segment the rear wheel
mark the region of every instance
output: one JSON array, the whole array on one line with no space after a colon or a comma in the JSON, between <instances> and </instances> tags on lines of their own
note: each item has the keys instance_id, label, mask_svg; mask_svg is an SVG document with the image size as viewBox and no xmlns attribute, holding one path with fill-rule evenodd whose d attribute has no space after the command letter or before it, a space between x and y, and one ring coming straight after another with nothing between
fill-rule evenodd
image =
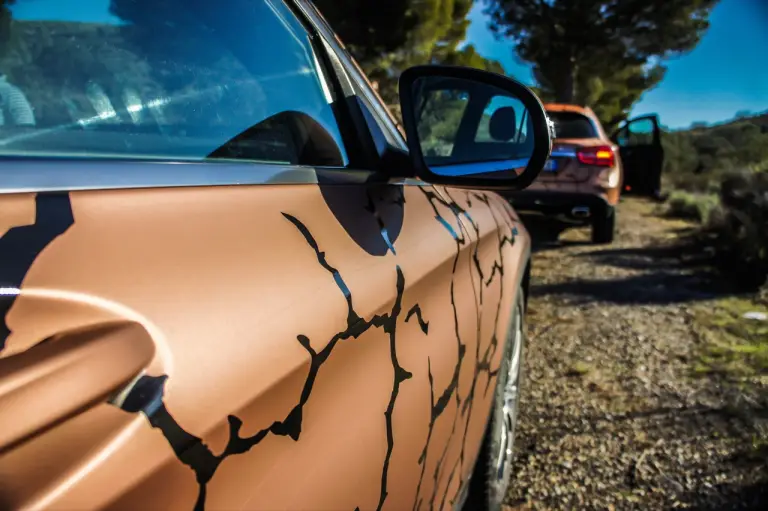
<instances>
[{"instance_id":1,"label":"rear wheel","mask_svg":"<svg viewBox=\"0 0 768 511\"><path fill-rule=\"evenodd\" d=\"M525 343L523 289L518 291L518 298L512 323L499 369L496 385L494 404L483 442L471 480L467 498L464 504L465 511L499 511L507 492L510 482L512 462L514 455L513 447L517 420L518 403L523 374L523 358Z\"/></svg>"},{"instance_id":2,"label":"rear wheel","mask_svg":"<svg viewBox=\"0 0 768 511\"><path fill-rule=\"evenodd\" d=\"M615 227L616 215L614 207L607 207L604 211L596 215L595 216L592 221L592 240L594 243L605 244L613 242L615 233Z\"/></svg>"}]
</instances>

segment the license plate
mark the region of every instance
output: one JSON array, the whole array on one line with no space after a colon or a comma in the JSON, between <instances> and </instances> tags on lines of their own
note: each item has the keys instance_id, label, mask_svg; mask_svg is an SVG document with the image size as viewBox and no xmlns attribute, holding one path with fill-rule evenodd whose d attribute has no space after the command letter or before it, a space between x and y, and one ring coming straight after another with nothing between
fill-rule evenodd
<instances>
[{"instance_id":1,"label":"license plate","mask_svg":"<svg viewBox=\"0 0 768 511\"><path fill-rule=\"evenodd\" d=\"M545 171L552 172L556 172L557 168L557 161L552 159L548 159L545 163L543 170Z\"/></svg>"}]
</instances>

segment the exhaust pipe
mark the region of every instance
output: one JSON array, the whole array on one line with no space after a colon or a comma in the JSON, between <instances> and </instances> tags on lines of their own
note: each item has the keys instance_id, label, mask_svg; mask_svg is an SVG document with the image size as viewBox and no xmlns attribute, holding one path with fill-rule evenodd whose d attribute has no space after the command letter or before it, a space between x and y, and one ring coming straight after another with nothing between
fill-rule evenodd
<instances>
[{"instance_id":1,"label":"exhaust pipe","mask_svg":"<svg viewBox=\"0 0 768 511\"><path fill-rule=\"evenodd\" d=\"M571 211L571 215L575 218L581 219L588 218L590 215L590 209L587 207L580 206L578 207L574 207Z\"/></svg>"}]
</instances>

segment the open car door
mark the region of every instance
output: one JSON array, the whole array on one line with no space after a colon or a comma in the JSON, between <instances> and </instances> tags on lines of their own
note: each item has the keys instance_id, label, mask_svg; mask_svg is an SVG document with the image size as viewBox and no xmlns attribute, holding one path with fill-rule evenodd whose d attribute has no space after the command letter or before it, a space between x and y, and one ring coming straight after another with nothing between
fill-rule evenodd
<instances>
[{"instance_id":1,"label":"open car door","mask_svg":"<svg viewBox=\"0 0 768 511\"><path fill-rule=\"evenodd\" d=\"M661 174L663 166L664 154L661 142L661 134L657 115L648 115L629 120L613 135L612 139L619 147L623 170L624 189L625 193L656 197L660 196L661 186Z\"/></svg>"}]
</instances>

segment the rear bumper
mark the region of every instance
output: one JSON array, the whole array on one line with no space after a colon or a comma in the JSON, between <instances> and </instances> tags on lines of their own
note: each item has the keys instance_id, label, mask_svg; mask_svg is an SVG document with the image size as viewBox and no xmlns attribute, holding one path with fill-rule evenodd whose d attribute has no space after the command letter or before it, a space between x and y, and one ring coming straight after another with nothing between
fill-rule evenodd
<instances>
[{"instance_id":1,"label":"rear bumper","mask_svg":"<svg viewBox=\"0 0 768 511\"><path fill-rule=\"evenodd\" d=\"M512 204L516 210L541 212L547 215L562 215L573 217L573 208L586 208L590 211L588 217L606 214L612 207L602 195L583 193L525 190L525 191L507 193L505 196Z\"/></svg>"}]
</instances>

